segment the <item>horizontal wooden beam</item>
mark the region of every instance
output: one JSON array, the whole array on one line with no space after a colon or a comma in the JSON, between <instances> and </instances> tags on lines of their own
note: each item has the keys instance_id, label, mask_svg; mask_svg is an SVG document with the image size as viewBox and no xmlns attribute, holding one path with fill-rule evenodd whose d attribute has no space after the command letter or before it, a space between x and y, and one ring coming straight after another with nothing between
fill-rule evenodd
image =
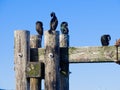
<instances>
[{"instance_id":1,"label":"horizontal wooden beam","mask_svg":"<svg viewBox=\"0 0 120 90\"><path fill-rule=\"evenodd\" d=\"M68 53L64 51L66 51L66 48L60 48L60 59L65 59L68 54L69 56L69 63L92 63L107 62L115 62L116 60L117 54L117 50L115 46L106 46L102 47L69 47L69 51ZM31 59L37 59L38 57L39 61L45 62L44 61L44 57L45 49L43 48L34 48L36 49L31 49ZM120 48L118 48L118 56L119 54L118 58L120 58Z\"/></svg>"},{"instance_id":2,"label":"horizontal wooden beam","mask_svg":"<svg viewBox=\"0 0 120 90\"><path fill-rule=\"evenodd\" d=\"M69 49L69 62L72 63L92 63L107 62L115 62L116 60L117 55L116 54L117 51L115 46L105 46L103 47L82 47L78 48L72 47ZM120 53L120 48L119 51Z\"/></svg>"}]
</instances>

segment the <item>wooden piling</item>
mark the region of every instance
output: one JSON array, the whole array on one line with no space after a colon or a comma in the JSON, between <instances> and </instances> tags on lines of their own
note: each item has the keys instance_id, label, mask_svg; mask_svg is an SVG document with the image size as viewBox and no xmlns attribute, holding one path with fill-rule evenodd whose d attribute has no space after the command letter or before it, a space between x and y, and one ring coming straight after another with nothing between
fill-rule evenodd
<instances>
[{"instance_id":1,"label":"wooden piling","mask_svg":"<svg viewBox=\"0 0 120 90\"><path fill-rule=\"evenodd\" d=\"M15 70L16 84L16 89L14 90L28 90L29 88L26 76L26 69L27 61L31 60L30 59L30 46L29 48L30 44L30 33L31 32L27 31L18 30L14 32L14 44L15 42L14 46L15 44L14 49L14 56Z\"/></svg>"},{"instance_id":2,"label":"wooden piling","mask_svg":"<svg viewBox=\"0 0 120 90\"><path fill-rule=\"evenodd\" d=\"M39 36L35 35L30 37L30 33L31 32L27 31L18 30L14 32L14 57L15 69L16 85L16 89L14 90L41 90L41 79L45 78L45 86L45 90L69 90L69 63L93 63L110 62L114 62L115 60L120 58L120 56L118 55L120 52L120 48L116 48L115 46L99 47L69 47L69 35L64 34L60 35L60 43L59 40L59 32L57 31L53 31L50 33L47 31L45 31L45 49L41 49L41 40L42 40L41 36ZM40 62L44 63L45 65L45 70L42 67ZM45 75L43 72L45 71ZM27 79L30 78L32 79ZM60 48L59 46L60 44ZM31 56L30 54L31 52Z\"/></svg>"},{"instance_id":3,"label":"wooden piling","mask_svg":"<svg viewBox=\"0 0 120 90\"><path fill-rule=\"evenodd\" d=\"M30 38L30 46L31 50L33 48L40 48L41 47L42 37L43 36L37 35L31 35ZM41 90L41 78L30 78L30 90ZM36 60L32 60L32 58L29 60L32 62L38 62L38 56Z\"/></svg>"},{"instance_id":4,"label":"wooden piling","mask_svg":"<svg viewBox=\"0 0 120 90\"><path fill-rule=\"evenodd\" d=\"M60 84L59 79L60 78L59 69L59 33L58 31L54 31L51 33L50 33L47 31L45 31L45 36L44 34L45 38L45 90L60 90L59 86L60 88Z\"/></svg>"},{"instance_id":5,"label":"wooden piling","mask_svg":"<svg viewBox=\"0 0 120 90\"><path fill-rule=\"evenodd\" d=\"M63 48L64 48L64 53L60 53L61 55L60 56L60 90L69 90L69 57L68 53L69 41L69 35L65 34L61 34L60 37L60 47ZM62 54L65 54L66 52L66 57L64 58L62 58L63 55ZM63 50L62 48L61 50Z\"/></svg>"},{"instance_id":6,"label":"wooden piling","mask_svg":"<svg viewBox=\"0 0 120 90\"><path fill-rule=\"evenodd\" d=\"M69 35L65 34L61 34L60 37L60 43L59 41L60 47L65 47L63 48L69 47Z\"/></svg>"}]
</instances>

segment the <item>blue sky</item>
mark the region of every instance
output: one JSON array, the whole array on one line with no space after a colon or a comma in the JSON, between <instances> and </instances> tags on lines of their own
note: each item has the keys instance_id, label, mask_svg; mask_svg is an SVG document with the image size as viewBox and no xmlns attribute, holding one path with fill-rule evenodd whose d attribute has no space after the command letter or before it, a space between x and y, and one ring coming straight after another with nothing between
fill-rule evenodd
<instances>
[{"instance_id":1,"label":"blue sky","mask_svg":"<svg viewBox=\"0 0 120 90\"><path fill-rule=\"evenodd\" d=\"M14 30L29 30L31 34L37 34L35 30L35 22L38 20L42 21L44 26L44 30L49 30L50 14L53 10L54 11L59 21L59 25L56 30L60 30L60 23L63 21L67 21L69 25L70 35L70 46L76 46L80 47L85 46L101 46L100 39L101 35L106 34L110 34L112 39L110 43L110 45L114 45L116 39L120 38L120 1L118 0L58 0L25 0L0 0L0 42L1 40L0 49L1 62L0 65L0 88L11 89L15 89L14 60ZM106 63L104 64L74 64L70 65L70 70L72 73L70 76L70 90L120 90L120 84L119 86L120 80L120 66L114 63Z\"/></svg>"}]
</instances>

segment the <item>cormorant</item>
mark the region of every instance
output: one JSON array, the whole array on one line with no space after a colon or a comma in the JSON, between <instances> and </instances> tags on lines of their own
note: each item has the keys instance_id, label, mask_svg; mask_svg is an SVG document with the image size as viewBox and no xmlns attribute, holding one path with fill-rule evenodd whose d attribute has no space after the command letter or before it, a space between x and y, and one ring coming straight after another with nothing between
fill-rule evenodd
<instances>
[{"instance_id":1,"label":"cormorant","mask_svg":"<svg viewBox=\"0 0 120 90\"><path fill-rule=\"evenodd\" d=\"M109 44L109 42L111 39L110 35L106 34L102 36L101 37L101 42L102 46L108 46Z\"/></svg>"},{"instance_id":2,"label":"cormorant","mask_svg":"<svg viewBox=\"0 0 120 90\"><path fill-rule=\"evenodd\" d=\"M66 22L62 22L61 25L61 29L60 27L62 34L68 34L69 30L68 29L68 23Z\"/></svg>"},{"instance_id":3,"label":"cormorant","mask_svg":"<svg viewBox=\"0 0 120 90\"><path fill-rule=\"evenodd\" d=\"M36 30L38 33L38 34L42 36L43 34L43 23L41 21L37 21L36 24Z\"/></svg>"},{"instance_id":4,"label":"cormorant","mask_svg":"<svg viewBox=\"0 0 120 90\"><path fill-rule=\"evenodd\" d=\"M57 27L58 23L58 20L54 12L53 12L50 14L52 18L50 22L50 28L49 32L55 31Z\"/></svg>"}]
</instances>

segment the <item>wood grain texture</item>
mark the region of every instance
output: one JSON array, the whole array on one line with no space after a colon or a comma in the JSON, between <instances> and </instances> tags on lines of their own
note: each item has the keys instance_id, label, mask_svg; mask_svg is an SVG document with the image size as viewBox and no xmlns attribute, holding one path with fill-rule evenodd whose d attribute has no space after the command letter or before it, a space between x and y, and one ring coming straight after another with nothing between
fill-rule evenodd
<instances>
[{"instance_id":1,"label":"wood grain texture","mask_svg":"<svg viewBox=\"0 0 120 90\"><path fill-rule=\"evenodd\" d=\"M59 32L57 31L52 31L54 32L50 34L48 31L45 31L45 36L44 34L45 38L45 90L58 90L60 89L60 85L59 78L60 77L59 70Z\"/></svg>"},{"instance_id":2,"label":"wood grain texture","mask_svg":"<svg viewBox=\"0 0 120 90\"><path fill-rule=\"evenodd\" d=\"M107 62L105 63L110 62L115 62L116 60L117 55L116 52L116 47L114 46L103 46L105 47L99 46L100 47L95 46L93 47L69 47L69 48L68 52L69 50L68 56L69 54L69 63L97 63L102 62L100 63L104 62L102 63ZM44 60L44 54L45 50L43 47L42 49L40 48L37 49L38 51L38 56L39 60ZM65 49L67 48L61 47L60 50L60 55L61 55L60 57L64 59L65 58L67 57L67 53L64 51L66 51ZM120 61L120 47L118 47L118 58ZM35 58L37 54L33 52L36 52L36 49L33 49L31 52L34 53L35 57L34 55Z\"/></svg>"},{"instance_id":3,"label":"wood grain texture","mask_svg":"<svg viewBox=\"0 0 120 90\"><path fill-rule=\"evenodd\" d=\"M16 83L16 89L14 90L29 90L29 88L26 76L26 69L27 61L31 60L30 59L30 46L29 48L30 44L30 32L28 31L16 30L14 33L14 46L15 44L14 49L14 57L15 69Z\"/></svg>"},{"instance_id":4,"label":"wood grain texture","mask_svg":"<svg viewBox=\"0 0 120 90\"><path fill-rule=\"evenodd\" d=\"M61 48L64 48L64 53L60 53L60 69L61 67L60 74L60 90L69 90L69 58L68 54L69 40L69 35L65 34L61 34L60 37L60 43L59 43ZM63 54L66 54L65 58L62 58L61 56L65 55Z\"/></svg>"},{"instance_id":5,"label":"wood grain texture","mask_svg":"<svg viewBox=\"0 0 120 90\"><path fill-rule=\"evenodd\" d=\"M69 48L69 62L72 63L90 63L105 62L112 62L116 61L116 55L117 57L116 52L116 47L114 46L105 46L103 47L82 47L76 48L78 47L73 47ZM118 53L120 53L120 49L118 49Z\"/></svg>"},{"instance_id":6,"label":"wood grain texture","mask_svg":"<svg viewBox=\"0 0 120 90\"><path fill-rule=\"evenodd\" d=\"M32 48L40 48L41 47L42 36L39 35L32 35L30 36L30 47L32 49ZM38 78L36 78L38 75L33 75L36 76L36 77L32 77L32 78L30 78L30 90L41 90L41 77ZM30 59L31 62L38 62L38 57L36 57L36 59L33 59L32 57ZM36 73L41 74L41 73L39 73L39 71L42 71L40 70L41 69L41 67L37 67L37 69L40 69L35 71L34 73L36 72ZM38 64L38 65L35 65L35 66L42 66ZM37 51L38 52L38 51ZM32 53L31 53L32 54ZM38 72L37 72L38 71ZM40 76L41 76L41 75Z\"/></svg>"}]
</instances>

